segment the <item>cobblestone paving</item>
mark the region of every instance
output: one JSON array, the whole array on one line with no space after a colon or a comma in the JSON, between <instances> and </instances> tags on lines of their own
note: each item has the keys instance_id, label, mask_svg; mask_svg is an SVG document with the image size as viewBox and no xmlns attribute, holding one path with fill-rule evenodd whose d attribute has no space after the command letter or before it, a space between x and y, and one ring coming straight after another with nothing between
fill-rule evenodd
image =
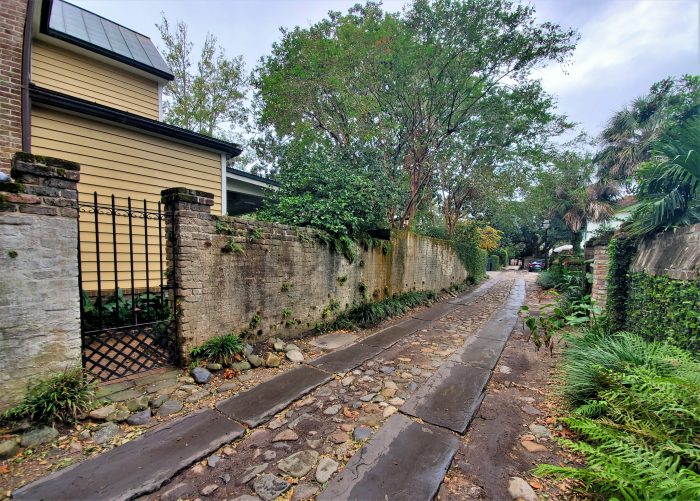
<instances>
[{"instance_id":1,"label":"cobblestone paving","mask_svg":"<svg viewBox=\"0 0 700 501\"><path fill-rule=\"evenodd\" d=\"M244 499L274 499L275 495L292 490L290 500L307 499L317 494L337 472L342 470L348 460L405 402L436 370L505 302L514 281L507 276L474 302L461 307L413 334L409 335L352 371L333 375L333 379L280 412L264 425L248 432L245 437L221 448L213 455L181 473L159 491L142 498L162 501L203 497L210 499L235 499L241 496L258 496Z\"/></svg>"}]
</instances>

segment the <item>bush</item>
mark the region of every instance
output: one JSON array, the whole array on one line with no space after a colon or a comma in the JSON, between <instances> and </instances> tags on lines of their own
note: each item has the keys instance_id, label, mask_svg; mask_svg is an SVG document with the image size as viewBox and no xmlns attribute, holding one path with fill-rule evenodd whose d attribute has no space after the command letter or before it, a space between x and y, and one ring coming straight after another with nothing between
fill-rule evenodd
<instances>
[{"instance_id":1,"label":"bush","mask_svg":"<svg viewBox=\"0 0 700 501\"><path fill-rule=\"evenodd\" d=\"M455 231L454 241L455 247L458 257L468 273L470 280L476 282L485 275L488 256L487 252L479 247L480 237L478 232L478 228L475 224L459 223Z\"/></svg>"},{"instance_id":2,"label":"bush","mask_svg":"<svg viewBox=\"0 0 700 501\"><path fill-rule=\"evenodd\" d=\"M700 442L698 432L700 428L700 364L687 352L664 343L648 342L633 334L621 333L611 336L589 333L571 340L571 345L565 354L565 393L570 402L576 406L573 416L560 420L579 436L578 440L559 440L564 446L587 457L587 467L580 468L540 465L534 473L581 480L587 491L607 498L624 499L698 499L700 495Z\"/></svg>"},{"instance_id":3,"label":"bush","mask_svg":"<svg viewBox=\"0 0 700 501\"><path fill-rule=\"evenodd\" d=\"M191 350L190 354L196 360L205 360L210 362L219 363L223 365L230 365L233 361L235 356L243 351L244 344L239 336L233 334L229 334L211 338L202 345Z\"/></svg>"},{"instance_id":4,"label":"bush","mask_svg":"<svg viewBox=\"0 0 700 501\"><path fill-rule=\"evenodd\" d=\"M560 283L561 275L553 271L546 270L539 273L537 279L537 284L546 290L554 288Z\"/></svg>"},{"instance_id":5,"label":"bush","mask_svg":"<svg viewBox=\"0 0 700 501\"><path fill-rule=\"evenodd\" d=\"M364 328L376 325L389 318L401 315L410 309L425 304L429 304L437 298L437 294L433 291L414 291L406 293L394 295L393 297L377 302L370 302L359 304L340 316L333 322L319 327L319 330L327 331L330 330L346 330L358 327Z\"/></svg>"},{"instance_id":6,"label":"bush","mask_svg":"<svg viewBox=\"0 0 700 501\"><path fill-rule=\"evenodd\" d=\"M2 416L2 421L19 421L25 418L38 423L53 423L58 422L71 423L90 410L95 396L94 384L87 373L80 368L67 370L29 387L27 395L21 404L5 412Z\"/></svg>"}]
</instances>

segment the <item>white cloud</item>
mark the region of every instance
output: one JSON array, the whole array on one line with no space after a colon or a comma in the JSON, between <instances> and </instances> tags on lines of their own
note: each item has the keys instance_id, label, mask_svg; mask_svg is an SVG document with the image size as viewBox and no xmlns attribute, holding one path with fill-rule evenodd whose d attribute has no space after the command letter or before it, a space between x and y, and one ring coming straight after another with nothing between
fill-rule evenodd
<instances>
[{"instance_id":1,"label":"white cloud","mask_svg":"<svg viewBox=\"0 0 700 501\"><path fill-rule=\"evenodd\" d=\"M578 93L584 89L603 85L611 86L623 83L632 79L646 68L657 64L665 58L676 57L685 54L688 59L688 72L698 69L698 3L686 0L682 1L639 0L635 2L625 1L610 2L605 9L591 17L589 22L578 27L581 39L573 55L573 63L564 69L559 65L550 65L539 72L545 86L549 91L561 96Z\"/></svg>"}]
</instances>

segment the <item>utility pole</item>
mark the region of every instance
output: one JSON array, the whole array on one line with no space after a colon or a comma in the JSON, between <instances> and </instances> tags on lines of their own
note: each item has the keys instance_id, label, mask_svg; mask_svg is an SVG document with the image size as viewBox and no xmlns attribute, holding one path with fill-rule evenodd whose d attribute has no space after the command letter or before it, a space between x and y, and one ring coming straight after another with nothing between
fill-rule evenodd
<instances>
[{"instance_id":1,"label":"utility pole","mask_svg":"<svg viewBox=\"0 0 700 501\"><path fill-rule=\"evenodd\" d=\"M544 236L544 250L545 254L544 259L544 267L546 271L548 268L548 240L547 238L548 230L550 227L550 220L544 220L543 222Z\"/></svg>"}]
</instances>

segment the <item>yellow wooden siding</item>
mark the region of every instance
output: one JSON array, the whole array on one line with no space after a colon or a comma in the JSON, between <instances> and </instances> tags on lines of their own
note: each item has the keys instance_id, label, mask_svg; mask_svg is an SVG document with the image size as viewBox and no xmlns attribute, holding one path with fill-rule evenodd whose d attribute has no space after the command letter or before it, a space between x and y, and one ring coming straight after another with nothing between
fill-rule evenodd
<instances>
[{"instance_id":1,"label":"yellow wooden siding","mask_svg":"<svg viewBox=\"0 0 700 501\"><path fill-rule=\"evenodd\" d=\"M156 210L162 189L173 187L185 187L213 193L216 199L211 213L221 214L221 165L220 154L126 129L110 124L36 107L32 111L32 153L70 160L81 164L81 179L78 185L80 204L93 202L93 193L97 191L99 204L109 204L114 193L116 205L125 207L129 196L132 200L132 210L143 212L144 198L150 210ZM80 216L81 232L81 260L84 288L89 291L97 290L97 266L94 224L94 214L82 212ZM99 214L100 259L102 288L105 291L114 289L113 240L110 214ZM130 267L128 219L124 214L116 217L118 280L119 288L130 289ZM139 213L132 216L132 245L134 256L135 288L142 289L146 287L146 252L143 219ZM149 279L151 287L160 283L160 272L157 218L148 221L149 245Z\"/></svg>"},{"instance_id":2,"label":"yellow wooden siding","mask_svg":"<svg viewBox=\"0 0 700 501\"><path fill-rule=\"evenodd\" d=\"M148 79L65 49L51 45L42 41L34 40L32 50L32 82L41 87L153 119L159 119L158 82Z\"/></svg>"}]
</instances>

